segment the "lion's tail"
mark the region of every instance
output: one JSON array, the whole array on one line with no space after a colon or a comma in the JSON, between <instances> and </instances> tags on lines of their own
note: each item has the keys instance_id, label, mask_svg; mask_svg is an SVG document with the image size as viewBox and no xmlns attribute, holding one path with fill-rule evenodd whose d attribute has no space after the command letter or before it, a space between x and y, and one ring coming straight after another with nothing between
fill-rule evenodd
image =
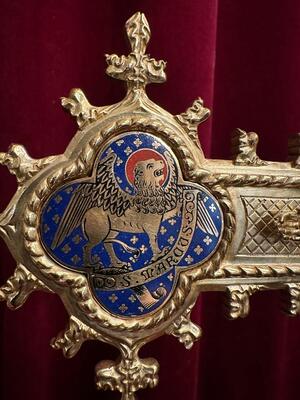
<instances>
[{"instance_id":1,"label":"lion's tail","mask_svg":"<svg viewBox=\"0 0 300 400\"><path fill-rule=\"evenodd\" d=\"M109 240L105 240L105 242L115 243L119 244L128 252L133 253L137 255L139 254L139 250L136 248L132 247L121 241L117 239L107 239Z\"/></svg>"}]
</instances>

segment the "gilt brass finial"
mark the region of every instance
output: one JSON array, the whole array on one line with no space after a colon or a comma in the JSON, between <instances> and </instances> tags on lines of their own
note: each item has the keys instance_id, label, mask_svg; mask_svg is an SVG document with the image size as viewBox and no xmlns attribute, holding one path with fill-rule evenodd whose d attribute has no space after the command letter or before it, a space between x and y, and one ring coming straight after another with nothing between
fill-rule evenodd
<instances>
[{"instance_id":1,"label":"gilt brass finial","mask_svg":"<svg viewBox=\"0 0 300 400\"><path fill-rule=\"evenodd\" d=\"M111 55L106 55L106 60L108 65L106 73L114 78L126 81L129 88L135 88L144 87L149 83L162 83L167 79L164 71L166 64L166 62L162 60L157 61L145 53L147 45L150 39L151 32L148 22L144 14L140 12L136 12L126 23L126 31L132 51L128 56L119 56L115 54Z\"/></svg>"}]
</instances>

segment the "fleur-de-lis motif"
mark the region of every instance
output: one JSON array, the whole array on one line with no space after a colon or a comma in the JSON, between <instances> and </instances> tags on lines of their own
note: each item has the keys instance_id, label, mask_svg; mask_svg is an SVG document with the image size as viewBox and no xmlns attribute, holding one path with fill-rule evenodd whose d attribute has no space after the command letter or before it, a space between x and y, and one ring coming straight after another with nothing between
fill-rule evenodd
<instances>
[{"instance_id":1,"label":"fleur-de-lis motif","mask_svg":"<svg viewBox=\"0 0 300 400\"><path fill-rule=\"evenodd\" d=\"M128 56L119 56L115 54L110 55L106 55L106 59L108 66L106 70L107 74L117 79L127 81L128 88L137 87L143 87L149 83L160 83L166 81L166 76L164 70L167 62L160 60L158 61L145 54L147 45L150 39L150 28L147 20L144 14L140 12L137 12L127 21L125 27L132 51Z\"/></svg>"}]
</instances>

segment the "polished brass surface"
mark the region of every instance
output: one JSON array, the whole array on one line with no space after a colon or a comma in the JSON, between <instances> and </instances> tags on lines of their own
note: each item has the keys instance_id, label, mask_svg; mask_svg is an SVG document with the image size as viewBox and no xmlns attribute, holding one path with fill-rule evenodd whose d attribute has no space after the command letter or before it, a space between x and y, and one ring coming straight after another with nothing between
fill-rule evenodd
<instances>
[{"instance_id":1,"label":"polished brass surface","mask_svg":"<svg viewBox=\"0 0 300 400\"><path fill-rule=\"evenodd\" d=\"M6 153L0 153L0 163L16 176L18 188L10 203L0 216L0 232L16 261L15 274L0 288L0 298L12 309L20 307L32 291L41 290L57 293L61 298L70 316L67 328L50 342L53 348L62 350L66 357L74 357L85 340L100 340L117 347L121 353L120 361L101 361L96 368L97 388L121 391L123 400L133 400L138 389L157 386L159 363L152 358L140 359L138 352L143 345L165 333L176 337L188 349L201 337L201 329L190 320L191 311L199 294L204 291L225 291L227 315L231 318L245 317L249 311L249 297L259 290L285 289L287 297L285 308L290 315L298 315L300 308L300 210L299 135L292 139L289 146L289 162L262 161L257 154L258 134L237 129L233 137L233 160L205 160L197 134L197 126L209 117L210 112L199 97L184 113L173 116L148 98L145 91L146 84L165 82L165 61L152 59L145 53L151 30L144 15L136 12L125 24L131 48L129 56L107 55L107 74L127 83L127 94L120 103L99 107L91 106L81 89L73 89L68 98L62 98L62 104L76 119L79 129L64 154L36 160L31 158L22 145L12 145ZM114 173L118 161L115 153L105 150L133 135L137 136L136 149L142 136L150 139L153 147L165 149L159 157L151 156L136 162L133 169L132 190L121 190L121 185ZM85 271L77 271L65 265L55 256L55 252L80 225L86 241L83 254ZM71 199L62 214L53 215L57 227L49 248L42 240L50 227L41 223L43 210L62 187ZM123 303L115 313L96 300L95 289L103 293L115 289L110 299L113 305L124 287L132 292L131 300L140 302L141 315L126 315L128 307ZM185 259L187 264L180 270L182 255L186 254L197 230L204 235L204 244L208 246L215 239L215 249L194 265L190 254ZM160 246L158 238L164 222L176 223L176 217L182 221L176 237L169 240L170 246ZM146 246L137 248L138 235L146 234L152 259L140 269L133 268ZM101 243L111 262L108 270L94 260L93 248ZM164 273L174 285L168 293L164 284L152 291L146 285ZM122 253L116 251L116 244L132 255L130 263L124 263ZM130 245L120 240L118 234L132 233ZM192 251L199 257L203 249L198 241ZM62 258L71 251L68 243L62 247ZM204 202L209 196L212 202L210 212ZM220 208L218 220L212 217L216 207ZM72 240L78 244L83 237L77 235ZM80 258L76 253L73 258L74 266ZM131 153L130 147L127 152L127 164ZM57 195L57 205L63 200Z\"/></svg>"}]
</instances>

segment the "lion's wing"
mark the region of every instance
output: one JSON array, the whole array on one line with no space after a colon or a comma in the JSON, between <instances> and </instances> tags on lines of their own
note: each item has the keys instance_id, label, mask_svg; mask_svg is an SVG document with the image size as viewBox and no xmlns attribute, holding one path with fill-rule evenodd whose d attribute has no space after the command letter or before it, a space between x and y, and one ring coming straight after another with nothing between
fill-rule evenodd
<instances>
[{"instance_id":1,"label":"lion's wing","mask_svg":"<svg viewBox=\"0 0 300 400\"><path fill-rule=\"evenodd\" d=\"M196 219L197 227L203 231L205 233L213 235L217 237L219 236L219 232L206 207L205 203L203 199L203 194L198 190L196 190L196 204L197 210ZM181 202L182 200L183 192L186 190L191 190L192 188L191 186L185 185L179 185L178 188L180 192L181 196Z\"/></svg>"},{"instance_id":2,"label":"lion's wing","mask_svg":"<svg viewBox=\"0 0 300 400\"><path fill-rule=\"evenodd\" d=\"M115 177L114 166L115 161L117 157L115 153L110 154L103 161L98 164L97 168L96 179L96 183L93 189L92 197L96 202L96 206L104 209L105 210L109 210L112 215L116 214L118 217L123 215L128 208L130 208L132 196L124 191L120 189L119 185Z\"/></svg>"},{"instance_id":3,"label":"lion's wing","mask_svg":"<svg viewBox=\"0 0 300 400\"><path fill-rule=\"evenodd\" d=\"M66 209L60 222L54 238L51 245L52 249L54 249L60 245L66 237L68 237L72 231L78 227L81 223L84 216L87 210L93 207L93 202L90 193L92 189L93 184L86 183L81 185L75 190L69 203Z\"/></svg>"},{"instance_id":4,"label":"lion's wing","mask_svg":"<svg viewBox=\"0 0 300 400\"><path fill-rule=\"evenodd\" d=\"M166 212L173 210L177 205L177 203L181 195L181 189L178 184L177 179L178 179L177 174L175 163L173 158L169 153L167 150L164 154L164 155L167 161L169 169L169 175L168 183L164 188L164 195Z\"/></svg>"},{"instance_id":5,"label":"lion's wing","mask_svg":"<svg viewBox=\"0 0 300 400\"><path fill-rule=\"evenodd\" d=\"M211 217L205 205L205 203L201 196L200 191L197 195L197 226L204 232L213 235L217 237L219 236L219 233L214 222Z\"/></svg>"},{"instance_id":6,"label":"lion's wing","mask_svg":"<svg viewBox=\"0 0 300 400\"><path fill-rule=\"evenodd\" d=\"M96 183L86 183L80 184L73 194L60 222L51 246L53 249L60 245L66 237L81 224L85 214L89 209L95 207L102 208L106 211L107 209L111 214L115 214L118 216L122 216L131 204L130 198L131 196L120 189L115 177L114 170L114 163L116 159L116 155L112 153L98 163L96 173Z\"/></svg>"}]
</instances>

